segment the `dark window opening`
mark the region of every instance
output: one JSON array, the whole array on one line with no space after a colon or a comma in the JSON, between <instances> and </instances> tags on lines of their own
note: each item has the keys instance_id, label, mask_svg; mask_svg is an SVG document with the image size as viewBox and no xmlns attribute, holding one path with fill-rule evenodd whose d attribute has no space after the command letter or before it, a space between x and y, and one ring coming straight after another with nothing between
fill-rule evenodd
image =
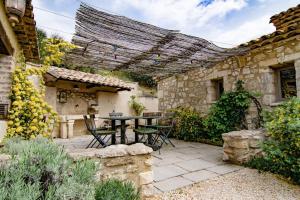
<instances>
[{"instance_id":1,"label":"dark window opening","mask_svg":"<svg viewBox=\"0 0 300 200\"><path fill-rule=\"evenodd\" d=\"M279 95L280 93L280 98L284 99L286 98L290 98L296 96L297 96L296 79L296 75L295 68L285 68L279 70L279 76L280 90Z\"/></svg>"},{"instance_id":2,"label":"dark window opening","mask_svg":"<svg viewBox=\"0 0 300 200\"><path fill-rule=\"evenodd\" d=\"M224 83L223 79L219 79L211 81L213 82L215 92L215 96L214 100L218 100L224 92Z\"/></svg>"}]
</instances>

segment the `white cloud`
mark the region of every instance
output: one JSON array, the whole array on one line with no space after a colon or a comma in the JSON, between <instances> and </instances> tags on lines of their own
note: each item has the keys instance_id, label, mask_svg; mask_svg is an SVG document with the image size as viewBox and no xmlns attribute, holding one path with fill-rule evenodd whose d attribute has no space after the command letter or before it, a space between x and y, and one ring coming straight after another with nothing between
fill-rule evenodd
<instances>
[{"instance_id":1,"label":"white cloud","mask_svg":"<svg viewBox=\"0 0 300 200\"><path fill-rule=\"evenodd\" d=\"M36 23L37 23L37 27L42 29L46 31L47 35L50 36L54 34L57 34L61 36L65 39L71 42L72 36L73 35L69 33L74 33L75 25L75 21L61 16L38 9L39 8L47 9L47 5L44 4L44 1L40 0L33 0L34 11ZM64 12L60 12L60 14L67 16L69 16L69 13Z\"/></svg>"},{"instance_id":2,"label":"white cloud","mask_svg":"<svg viewBox=\"0 0 300 200\"><path fill-rule=\"evenodd\" d=\"M142 1L138 0L115 0L115 6L114 4L115 13L122 9L133 8L140 11L149 23L157 25L164 25L168 28L184 30L191 26L199 27L206 23L212 19L216 19L224 16L228 13L234 10L238 10L242 8L247 5L246 0L216 0L206 7L198 6L199 0L145 0Z\"/></svg>"}]
</instances>

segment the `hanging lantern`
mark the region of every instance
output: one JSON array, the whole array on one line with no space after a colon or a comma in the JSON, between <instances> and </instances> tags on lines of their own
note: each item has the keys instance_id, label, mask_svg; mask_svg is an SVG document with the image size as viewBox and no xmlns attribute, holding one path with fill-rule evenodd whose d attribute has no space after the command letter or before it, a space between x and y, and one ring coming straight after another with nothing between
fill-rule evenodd
<instances>
[{"instance_id":1,"label":"hanging lantern","mask_svg":"<svg viewBox=\"0 0 300 200\"><path fill-rule=\"evenodd\" d=\"M24 16L25 12L26 4L26 0L5 0L5 4L7 11L10 23L11 23L13 27L18 23L19 23L21 17L22 18Z\"/></svg>"}]
</instances>

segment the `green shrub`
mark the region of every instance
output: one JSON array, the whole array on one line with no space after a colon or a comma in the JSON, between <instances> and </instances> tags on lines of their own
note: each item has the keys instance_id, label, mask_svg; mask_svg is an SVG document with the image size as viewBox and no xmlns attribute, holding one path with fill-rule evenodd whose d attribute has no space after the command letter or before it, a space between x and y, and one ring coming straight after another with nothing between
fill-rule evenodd
<instances>
[{"instance_id":1,"label":"green shrub","mask_svg":"<svg viewBox=\"0 0 300 200\"><path fill-rule=\"evenodd\" d=\"M172 136L178 139L189 141L196 141L200 138L207 138L207 134L204 127L203 122L203 120L201 116L198 112L191 108L186 108L180 107L176 109L172 109L171 111L174 112L174 116L176 120L176 126L175 130L172 134Z\"/></svg>"},{"instance_id":2,"label":"green shrub","mask_svg":"<svg viewBox=\"0 0 300 200\"><path fill-rule=\"evenodd\" d=\"M250 105L251 101L251 94L242 87L243 82L239 80L236 84L236 90L224 93L216 103L211 106L209 113L204 123L208 131L209 139L217 141L222 141L222 133L226 133L232 131L242 129L247 129L245 122L245 115Z\"/></svg>"},{"instance_id":3,"label":"green shrub","mask_svg":"<svg viewBox=\"0 0 300 200\"><path fill-rule=\"evenodd\" d=\"M248 166L256 168L265 171L269 171L280 174L290 179L299 184L300 184L300 98L293 98L282 105L278 107L273 111L271 115L268 115L268 119L265 126L267 130L270 135L270 139L263 144L263 149L266 156L259 158L255 158L248 163Z\"/></svg>"},{"instance_id":4,"label":"green shrub","mask_svg":"<svg viewBox=\"0 0 300 200\"><path fill-rule=\"evenodd\" d=\"M128 182L124 183L120 181L116 180L110 180L103 182L99 183L96 187L95 194L95 199L98 200L140 200L140 195L138 191L135 188L132 183Z\"/></svg>"},{"instance_id":5,"label":"green shrub","mask_svg":"<svg viewBox=\"0 0 300 200\"><path fill-rule=\"evenodd\" d=\"M129 103L130 108L132 108L137 116L140 116L145 109L145 107L142 103L138 102L136 96L132 95L130 100Z\"/></svg>"},{"instance_id":6,"label":"green shrub","mask_svg":"<svg viewBox=\"0 0 300 200\"><path fill-rule=\"evenodd\" d=\"M8 140L4 148L4 152L12 155L12 159L8 164L1 167L0 170L0 199L15 200L27 199L58 200L62 199L67 200L75 199L82 200L94 199L94 176L96 168L94 162L84 160L74 163L63 150L63 149L52 142L44 138L38 138L34 140L24 141L24 140L13 138L15 139Z\"/></svg>"}]
</instances>

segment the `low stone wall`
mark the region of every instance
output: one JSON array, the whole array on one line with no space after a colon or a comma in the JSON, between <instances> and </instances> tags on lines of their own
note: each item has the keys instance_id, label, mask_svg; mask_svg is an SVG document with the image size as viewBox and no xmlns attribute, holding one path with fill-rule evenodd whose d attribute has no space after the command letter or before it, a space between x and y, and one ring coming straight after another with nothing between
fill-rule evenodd
<instances>
[{"instance_id":1,"label":"low stone wall","mask_svg":"<svg viewBox=\"0 0 300 200\"><path fill-rule=\"evenodd\" d=\"M143 144L139 143L127 146L129 145L114 145L101 149L89 148L91 149L73 149L67 150L70 156L75 160L82 159L82 158L93 159L97 163L99 163L100 167L97 174L97 180L104 180L110 178L115 178L121 180L127 181L131 181L135 186L141 190L141 194L143 198L151 196L153 188L152 184L153 180L152 161L151 153L152 149Z\"/></svg>"},{"instance_id":2,"label":"low stone wall","mask_svg":"<svg viewBox=\"0 0 300 200\"><path fill-rule=\"evenodd\" d=\"M226 161L237 164L242 164L248 161L253 157L257 155L261 155L262 153L262 148L261 150L260 145L265 139L265 135L263 131L259 130L242 130L240 131L235 131L223 134L222 135L223 141L224 139L223 150L223 160Z\"/></svg>"}]
</instances>

